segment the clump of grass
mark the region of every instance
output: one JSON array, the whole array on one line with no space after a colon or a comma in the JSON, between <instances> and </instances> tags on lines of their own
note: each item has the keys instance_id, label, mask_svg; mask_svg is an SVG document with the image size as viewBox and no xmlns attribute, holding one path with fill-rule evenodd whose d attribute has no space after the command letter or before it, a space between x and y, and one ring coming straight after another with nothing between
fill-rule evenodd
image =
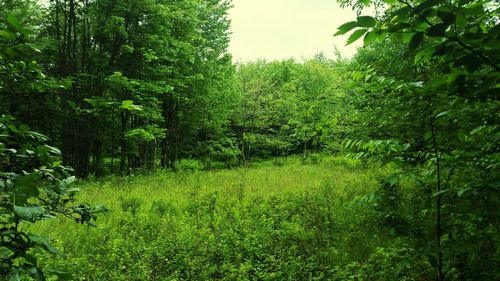
<instances>
[{"instance_id":1,"label":"clump of grass","mask_svg":"<svg viewBox=\"0 0 500 281\"><path fill-rule=\"evenodd\" d=\"M134 216L136 215L140 208L142 204L142 200L137 198L126 198L120 197L120 203L121 207L124 212L129 212Z\"/></svg>"}]
</instances>

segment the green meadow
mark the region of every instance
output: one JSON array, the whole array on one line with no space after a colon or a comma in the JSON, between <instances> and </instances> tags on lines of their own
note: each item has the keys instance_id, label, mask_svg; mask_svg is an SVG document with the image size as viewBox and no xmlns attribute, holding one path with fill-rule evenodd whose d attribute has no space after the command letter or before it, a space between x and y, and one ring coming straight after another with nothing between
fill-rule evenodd
<instances>
[{"instance_id":1,"label":"green meadow","mask_svg":"<svg viewBox=\"0 0 500 281\"><path fill-rule=\"evenodd\" d=\"M36 224L36 231L53 238L54 246L63 252L65 257L46 254L42 260L43 266L69 272L78 280L344 280L348 277L365 276L370 270L380 275L374 280L384 280L384 268L376 268L378 263L391 268L387 260L397 258L397 254L383 246L398 243L372 221L372 211L361 199L376 191L378 177L389 171L385 168L338 157L310 157L308 163L295 158L262 162L249 167L226 170L200 171L157 172L148 175L130 176L125 178L113 177L103 180L86 181L80 185L79 201L104 204L110 211L99 216L96 221L97 227L76 224L62 217Z\"/></svg>"}]
</instances>

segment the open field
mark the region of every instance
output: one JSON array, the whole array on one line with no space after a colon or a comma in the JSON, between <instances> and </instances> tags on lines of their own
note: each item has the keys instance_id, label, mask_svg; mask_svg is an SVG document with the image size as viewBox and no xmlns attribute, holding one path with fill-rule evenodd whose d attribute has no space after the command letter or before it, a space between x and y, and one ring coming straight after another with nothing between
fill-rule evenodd
<instances>
[{"instance_id":1,"label":"open field","mask_svg":"<svg viewBox=\"0 0 500 281\"><path fill-rule=\"evenodd\" d=\"M270 162L249 168L203 172L199 171L182 173L160 172L150 175L122 178L112 178L102 181L84 182L79 200L105 204L111 211L97 218L97 228L78 225L61 218L43 222L36 229L54 238L54 243L68 257L46 256L44 262L48 266L69 271L79 280L273 280L317 280L341 278L347 264L368 259L375 248L383 245L389 238L379 233L368 218L369 212L363 205L353 203L356 196L367 194L377 186L376 179L382 170L362 166L353 161L340 158L326 157L315 163L302 163L297 158L288 159L286 164L274 165Z\"/></svg>"}]
</instances>

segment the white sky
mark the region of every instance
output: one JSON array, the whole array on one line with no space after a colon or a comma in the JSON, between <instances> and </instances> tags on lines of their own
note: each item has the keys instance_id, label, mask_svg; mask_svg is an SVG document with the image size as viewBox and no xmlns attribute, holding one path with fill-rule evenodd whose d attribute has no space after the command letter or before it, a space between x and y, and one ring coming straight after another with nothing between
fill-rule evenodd
<instances>
[{"instance_id":1,"label":"white sky","mask_svg":"<svg viewBox=\"0 0 500 281\"><path fill-rule=\"evenodd\" d=\"M327 57L334 58L334 44L339 49L343 57L350 57L356 52L356 47L361 45L362 40L345 47L347 36L337 37L333 36L339 26L345 22L355 20L355 12L348 8L342 9L335 0L233 0L233 7L228 14L232 22L231 30L232 34L229 49L235 61L253 61L260 58L268 60L279 60L293 57L297 59L313 57L316 53L323 52Z\"/></svg>"}]
</instances>

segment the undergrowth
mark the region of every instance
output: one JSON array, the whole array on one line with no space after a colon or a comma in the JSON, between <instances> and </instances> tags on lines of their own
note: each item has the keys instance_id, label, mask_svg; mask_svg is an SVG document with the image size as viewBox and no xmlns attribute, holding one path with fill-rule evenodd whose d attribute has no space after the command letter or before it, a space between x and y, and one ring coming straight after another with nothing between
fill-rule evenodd
<instances>
[{"instance_id":1,"label":"undergrowth","mask_svg":"<svg viewBox=\"0 0 500 281\"><path fill-rule=\"evenodd\" d=\"M166 172L122 178L115 177L82 183L80 200L104 203L111 211L98 219L96 228L74 225L61 218L39 224L36 229L54 238L54 244L65 253L66 258L48 255L43 258L44 266L70 271L76 280L414 280L411 265L404 260L412 250L403 240L379 227L374 221L377 212L360 203L360 196L375 194L378 188L377 178L389 172L387 168L329 156L314 160L314 164L293 158L277 166L272 161L264 162L245 168L212 171Z\"/></svg>"}]
</instances>

